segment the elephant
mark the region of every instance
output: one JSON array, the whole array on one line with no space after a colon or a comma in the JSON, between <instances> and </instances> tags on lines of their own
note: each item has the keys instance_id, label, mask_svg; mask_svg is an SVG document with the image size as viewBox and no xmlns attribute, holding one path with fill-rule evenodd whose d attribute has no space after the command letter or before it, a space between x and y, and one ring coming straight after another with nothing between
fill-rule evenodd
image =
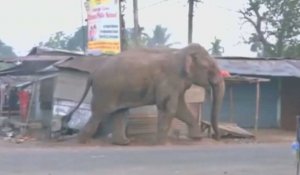
<instances>
[{"instance_id":1,"label":"elephant","mask_svg":"<svg viewBox=\"0 0 300 175\"><path fill-rule=\"evenodd\" d=\"M218 116L222 105L225 88L224 78L222 77L221 72L215 60L200 44L192 43L180 49L151 48L141 48L128 50L114 56L110 56L102 61L93 72L90 73L84 93L79 102L68 114L64 116L64 122L68 122L75 111L84 100L90 88L92 89L91 110L91 117L84 127L79 131L78 138L80 143L86 143L92 138L104 117L113 117L112 144L123 145L128 145L130 142L126 135L126 119L130 108L138 107L148 105L155 105L158 111L157 130L157 140L158 144L165 144L171 121L175 117L188 125L188 136L192 139L201 139L202 135L200 126L188 108L184 98L185 92L194 84L206 88L211 88L213 93L213 97L211 113L211 122L214 133L214 139L219 140L220 137L218 129Z\"/></svg>"}]
</instances>

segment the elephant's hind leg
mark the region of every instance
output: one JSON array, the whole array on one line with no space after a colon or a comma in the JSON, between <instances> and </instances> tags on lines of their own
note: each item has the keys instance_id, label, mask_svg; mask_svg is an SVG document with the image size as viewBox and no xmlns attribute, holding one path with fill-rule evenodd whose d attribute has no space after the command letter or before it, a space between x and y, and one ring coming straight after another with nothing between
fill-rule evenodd
<instances>
[{"instance_id":1,"label":"elephant's hind leg","mask_svg":"<svg viewBox=\"0 0 300 175\"><path fill-rule=\"evenodd\" d=\"M78 136L79 142L81 143L85 143L89 141L95 134L102 119L109 113L107 109L109 108L107 108L102 105L95 105L99 103L96 103L94 98L92 98L91 107L92 116L90 118L87 123L84 127L80 132Z\"/></svg>"},{"instance_id":2,"label":"elephant's hind leg","mask_svg":"<svg viewBox=\"0 0 300 175\"><path fill-rule=\"evenodd\" d=\"M122 145L128 145L130 142L131 141L127 138L126 133L127 120L129 115L129 109L124 109L117 111L112 114L113 120L113 125L112 142L113 144Z\"/></svg>"},{"instance_id":3,"label":"elephant's hind leg","mask_svg":"<svg viewBox=\"0 0 300 175\"><path fill-rule=\"evenodd\" d=\"M99 125L101 121L101 117L97 116L96 116L93 114L90 118L87 123L84 127L80 132L78 136L79 142L82 143L87 143L92 137L96 132Z\"/></svg>"}]
</instances>

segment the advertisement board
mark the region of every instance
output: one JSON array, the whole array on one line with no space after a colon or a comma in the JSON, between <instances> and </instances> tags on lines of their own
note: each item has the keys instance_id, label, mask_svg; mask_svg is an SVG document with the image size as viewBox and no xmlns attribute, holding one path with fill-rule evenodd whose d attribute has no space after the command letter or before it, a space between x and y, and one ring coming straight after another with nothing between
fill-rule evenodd
<instances>
[{"instance_id":1,"label":"advertisement board","mask_svg":"<svg viewBox=\"0 0 300 175\"><path fill-rule=\"evenodd\" d=\"M87 17L88 23L88 51L92 52L96 51L107 54L116 54L120 53L121 49L120 25L120 15L119 0L89 0L88 3L89 8L87 12L88 18Z\"/></svg>"}]
</instances>

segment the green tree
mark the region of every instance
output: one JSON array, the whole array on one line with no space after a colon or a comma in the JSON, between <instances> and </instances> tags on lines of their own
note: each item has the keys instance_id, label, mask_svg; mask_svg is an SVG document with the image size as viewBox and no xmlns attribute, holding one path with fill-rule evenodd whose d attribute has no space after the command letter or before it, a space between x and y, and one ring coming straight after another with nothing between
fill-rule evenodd
<instances>
[{"instance_id":1,"label":"green tree","mask_svg":"<svg viewBox=\"0 0 300 175\"><path fill-rule=\"evenodd\" d=\"M172 34L167 33L167 28L165 28L160 25L156 25L154 31L153 29L153 34L151 38L150 37L148 43L147 41L147 46L150 47L167 46L167 47L171 44L167 44L168 41L171 35Z\"/></svg>"},{"instance_id":2,"label":"green tree","mask_svg":"<svg viewBox=\"0 0 300 175\"><path fill-rule=\"evenodd\" d=\"M140 39L137 44L134 39L135 36L134 31L134 29L132 28L127 28L126 30L125 28L124 35L125 35L123 43L125 47L125 51L127 49L134 48L139 46L144 47L146 47L148 42L149 42L149 37L146 33L142 32L141 31L141 36L138 38Z\"/></svg>"},{"instance_id":3,"label":"green tree","mask_svg":"<svg viewBox=\"0 0 300 175\"><path fill-rule=\"evenodd\" d=\"M215 39L212 43L211 41L211 49L209 49L209 50L213 56L222 56L223 52L224 54L224 49L221 45L221 40L216 38Z\"/></svg>"},{"instance_id":4,"label":"green tree","mask_svg":"<svg viewBox=\"0 0 300 175\"><path fill-rule=\"evenodd\" d=\"M40 42L39 46L44 46L55 49L68 49L67 45L70 39L70 36L67 36L64 32L60 31L58 32L57 32L51 36L50 37L48 41L44 43L42 42Z\"/></svg>"},{"instance_id":5,"label":"green tree","mask_svg":"<svg viewBox=\"0 0 300 175\"><path fill-rule=\"evenodd\" d=\"M47 42L43 43L42 41L39 45L41 46L45 46L51 48L57 49L61 49L73 51L83 51L86 49L87 43L87 26L82 26L78 28L73 35L67 35L63 32L61 31L57 32L50 37Z\"/></svg>"},{"instance_id":6,"label":"green tree","mask_svg":"<svg viewBox=\"0 0 300 175\"><path fill-rule=\"evenodd\" d=\"M255 31L251 35L246 41L246 43L251 44L251 51L256 52L261 56L273 56L277 57L284 56L300 56L300 50L298 49L300 44L299 40L300 32L300 0L248 0L247 8L240 10L241 18L247 23L253 26Z\"/></svg>"},{"instance_id":7,"label":"green tree","mask_svg":"<svg viewBox=\"0 0 300 175\"><path fill-rule=\"evenodd\" d=\"M79 51L85 51L85 50L87 46L87 26L81 26L74 34L72 37L70 37L67 43L67 48L68 50Z\"/></svg>"},{"instance_id":8,"label":"green tree","mask_svg":"<svg viewBox=\"0 0 300 175\"><path fill-rule=\"evenodd\" d=\"M15 57L16 57L16 54L14 52L12 47L7 45L2 41L0 39L0 58Z\"/></svg>"},{"instance_id":9,"label":"green tree","mask_svg":"<svg viewBox=\"0 0 300 175\"><path fill-rule=\"evenodd\" d=\"M151 48L156 47L170 47L175 44L177 44L177 42L172 43L168 43L168 41L171 36L172 35L167 32L167 28L165 28L160 25L156 25L153 31L153 32L152 36L149 35L143 32L143 27L142 30L140 40L138 44L139 46L143 47L147 47ZM127 48L132 48L136 47L136 45L134 41L134 33L133 29L126 29L125 35L126 37L126 42Z\"/></svg>"}]
</instances>

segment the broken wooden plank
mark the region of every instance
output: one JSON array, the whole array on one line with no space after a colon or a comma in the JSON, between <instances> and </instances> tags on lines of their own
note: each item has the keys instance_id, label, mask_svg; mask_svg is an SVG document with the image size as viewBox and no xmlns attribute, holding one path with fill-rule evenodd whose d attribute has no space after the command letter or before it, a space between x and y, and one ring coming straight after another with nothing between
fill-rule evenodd
<instances>
[{"instance_id":1,"label":"broken wooden plank","mask_svg":"<svg viewBox=\"0 0 300 175\"><path fill-rule=\"evenodd\" d=\"M240 127L235 123L219 123L218 126L219 129L221 134L221 137L233 137L248 138L252 138L255 136L250 132L249 132L244 129ZM202 131L205 131L207 128L210 135L211 125L208 121L202 121L201 124Z\"/></svg>"}]
</instances>

